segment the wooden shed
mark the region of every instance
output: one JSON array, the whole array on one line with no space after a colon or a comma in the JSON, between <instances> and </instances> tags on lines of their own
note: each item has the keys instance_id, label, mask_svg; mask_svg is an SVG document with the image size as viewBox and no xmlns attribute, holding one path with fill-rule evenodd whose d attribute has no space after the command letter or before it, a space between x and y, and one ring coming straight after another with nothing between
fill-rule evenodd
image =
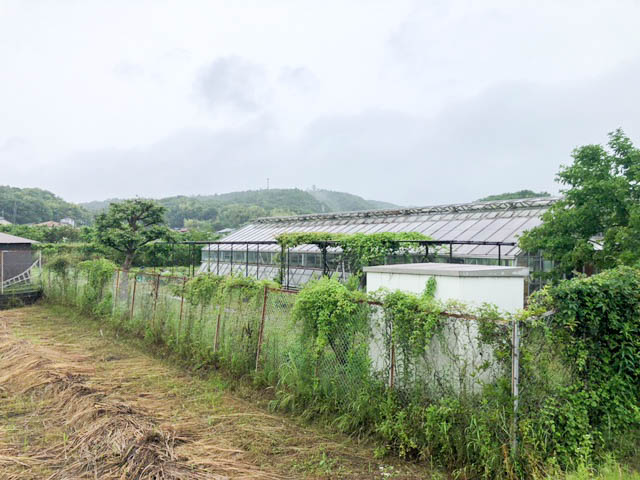
<instances>
[{"instance_id":1,"label":"wooden shed","mask_svg":"<svg viewBox=\"0 0 640 480\"><path fill-rule=\"evenodd\" d=\"M4 282L16 276L21 274L30 268L34 262L33 245L38 243L37 241L0 232L0 279Z\"/></svg>"}]
</instances>

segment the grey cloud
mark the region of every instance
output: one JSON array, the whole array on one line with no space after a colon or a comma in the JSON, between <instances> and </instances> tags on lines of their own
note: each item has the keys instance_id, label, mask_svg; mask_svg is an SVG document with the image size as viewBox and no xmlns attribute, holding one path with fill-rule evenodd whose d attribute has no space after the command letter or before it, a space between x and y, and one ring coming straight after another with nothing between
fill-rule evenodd
<instances>
[{"instance_id":1,"label":"grey cloud","mask_svg":"<svg viewBox=\"0 0 640 480\"><path fill-rule=\"evenodd\" d=\"M273 186L305 188L315 184L319 187L353 192L367 197L408 205L422 205L473 200L488 194L527 188L552 191L557 188L552 180L560 164L569 162L572 149L581 144L606 142L606 133L620 126L640 144L640 118L634 108L640 103L640 92L635 87L640 81L640 61L581 85L556 88L524 83L510 83L490 89L471 99L452 106L432 119L388 110L371 110L352 115L326 115L315 120L293 141L278 135L278 125L273 118L265 116L240 128L219 131L185 130L145 149L84 152L66 160L65 166L46 173L45 179L55 182L55 191L74 192L74 200L119 196L211 193L263 187L268 176Z\"/></svg>"},{"instance_id":2,"label":"grey cloud","mask_svg":"<svg viewBox=\"0 0 640 480\"><path fill-rule=\"evenodd\" d=\"M267 77L265 69L261 66L236 56L218 58L202 71L196 87L200 97L211 110L217 110L223 108L230 108L245 112L255 112L261 109L265 101L270 95L267 83Z\"/></svg>"},{"instance_id":3,"label":"grey cloud","mask_svg":"<svg viewBox=\"0 0 640 480\"><path fill-rule=\"evenodd\" d=\"M296 67L283 67L280 72L279 79L286 86L291 87L304 92L308 92L313 91L319 88L320 82L317 76L309 69L302 66Z\"/></svg>"}]
</instances>

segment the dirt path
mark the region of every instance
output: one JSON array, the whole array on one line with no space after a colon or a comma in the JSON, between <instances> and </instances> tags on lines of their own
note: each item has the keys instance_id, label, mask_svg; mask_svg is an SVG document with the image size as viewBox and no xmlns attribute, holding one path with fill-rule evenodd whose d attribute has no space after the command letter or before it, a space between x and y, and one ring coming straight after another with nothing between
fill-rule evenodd
<instances>
[{"instance_id":1,"label":"dirt path","mask_svg":"<svg viewBox=\"0 0 640 480\"><path fill-rule=\"evenodd\" d=\"M428 471L423 467L390 459L376 460L371 446L359 444L350 438L303 425L292 418L276 414L232 391L233 385L215 374L204 380L192 375L168 361L152 357L130 341L118 340L91 320L71 318L63 311L38 306L0 312L0 480L27 479L195 479L368 478L429 478Z\"/></svg>"}]
</instances>

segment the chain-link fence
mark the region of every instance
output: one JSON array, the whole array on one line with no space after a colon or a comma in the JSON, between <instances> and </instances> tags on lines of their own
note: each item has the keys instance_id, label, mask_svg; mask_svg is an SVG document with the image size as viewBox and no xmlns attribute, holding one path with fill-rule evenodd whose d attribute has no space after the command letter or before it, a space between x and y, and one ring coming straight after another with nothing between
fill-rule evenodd
<instances>
[{"instance_id":1,"label":"chain-link fence","mask_svg":"<svg viewBox=\"0 0 640 480\"><path fill-rule=\"evenodd\" d=\"M191 360L194 365L217 365L236 376L246 375L273 392L272 406L293 409L308 416L323 415L344 431L368 434L373 431L391 448L403 455L434 457L443 465L454 465L474 473L466 478L524 478L544 471L544 459L552 457L565 468L585 454L607 445L618 445L616 436L635 421L627 412L635 410L634 400L620 402L612 414L607 395L614 393L621 399L627 390L619 389L620 378L602 369L602 362L624 357L630 347L620 348L621 341L635 344L625 325L616 336L605 336L616 325L608 319L628 315L633 329L637 324L637 307L620 304L619 298L636 297L638 289L615 296L623 284L612 274L611 284L591 312L592 298L599 290L586 280L575 282L585 306L578 309L558 303L533 303L528 310L509 320L489 306L479 307L472 316L465 308L449 302L444 313L441 305L413 304L407 296L394 308L387 295L383 304L346 296L339 324L311 319L319 311L326 313L337 295L332 289L329 297L319 297L234 277L199 276L194 279L118 271L100 284L86 269L75 267L63 271L47 270L45 277L45 294L51 301L72 305L113 323L116 327L164 345ZM581 335L573 335L576 313L587 316ZM615 315L602 312L600 306L606 299L616 308ZM606 334L590 334L596 319ZM610 342L595 355L582 354L603 343ZM634 359L627 376L637 378ZM606 422L618 414L616 430ZM628 283L631 273L618 273ZM598 435L591 434L593 424L598 428ZM563 300L561 288L555 302Z\"/></svg>"},{"instance_id":2,"label":"chain-link fence","mask_svg":"<svg viewBox=\"0 0 640 480\"><path fill-rule=\"evenodd\" d=\"M189 294L190 280L186 278L118 271L102 285L95 285L86 269L74 268L61 273L48 270L45 276L45 294L51 301L75 306L88 313L94 313L133 335L164 345L198 365L215 365L236 376L248 375L261 385L274 387L273 405L280 408L300 409L311 415L333 415L342 429L350 431L367 430L387 408L405 408L405 415L434 404L434 415L461 415L456 408L462 408L472 416L484 410L491 422L483 427L501 444L515 450L519 433L516 418L518 400L523 411L534 409L543 380L536 377L542 370L528 366L542 358L552 363L552 357L544 349L544 332L539 328L523 328L523 336L530 345L540 345L540 350L525 349L521 375L530 385L524 389L523 401L518 397L518 357L519 335L514 335L514 323L497 318L477 318L453 312L442 314L431 331L414 332L429 339L420 350L410 346L412 340L399 335L393 319L381 303L360 301L348 323L335 326L326 336L326 342L319 346L316 339L294 313L298 292L278 288L235 285L219 289L204 302ZM396 407L383 407L390 394ZM466 458L468 447L462 447L458 456ZM459 422L476 421L461 416ZM459 442L469 441L461 436Z\"/></svg>"},{"instance_id":3,"label":"chain-link fence","mask_svg":"<svg viewBox=\"0 0 640 480\"><path fill-rule=\"evenodd\" d=\"M392 321L385 316L382 306L374 302L361 302L351 322L337 328L328 338L326 345L319 352L292 317L297 292L266 287L259 290L232 288L206 302L193 302L185 293L187 278L118 271L99 293L93 292L87 272L76 268L62 275L49 271L46 276L46 295L52 300L87 308L87 295L93 302L93 308L109 314L119 325L137 334L152 338L187 356L196 357L201 361L222 364L235 374L255 373L262 381L288 389L297 389L310 385L338 401L358 394L365 384L394 389L399 397L408 401L416 396L432 399L447 396L472 396L500 377L512 377L510 361L499 361L503 357L512 357L512 322L490 321L455 314L445 315L428 346L422 351L417 351L394 339Z\"/></svg>"}]
</instances>

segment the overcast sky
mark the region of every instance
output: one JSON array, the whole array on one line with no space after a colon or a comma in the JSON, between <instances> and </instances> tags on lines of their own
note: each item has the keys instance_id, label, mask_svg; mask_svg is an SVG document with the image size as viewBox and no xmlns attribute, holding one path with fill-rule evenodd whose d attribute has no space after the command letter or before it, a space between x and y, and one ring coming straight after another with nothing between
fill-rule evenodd
<instances>
[{"instance_id":1,"label":"overcast sky","mask_svg":"<svg viewBox=\"0 0 640 480\"><path fill-rule=\"evenodd\" d=\"M45 187L71 202L118 197L206 194L264 188L269 177L271 187L327 188L406 205L424 205L475 200L484 195L527 188L557 192L554 177L560 164L571 162L570 151L581 144L606 142L606 133L621 126L637 145L640 141L640 1L518 1L307 0L170 1L166 0L0 0L0 185Z\"/></svg>"}]
</instances>

